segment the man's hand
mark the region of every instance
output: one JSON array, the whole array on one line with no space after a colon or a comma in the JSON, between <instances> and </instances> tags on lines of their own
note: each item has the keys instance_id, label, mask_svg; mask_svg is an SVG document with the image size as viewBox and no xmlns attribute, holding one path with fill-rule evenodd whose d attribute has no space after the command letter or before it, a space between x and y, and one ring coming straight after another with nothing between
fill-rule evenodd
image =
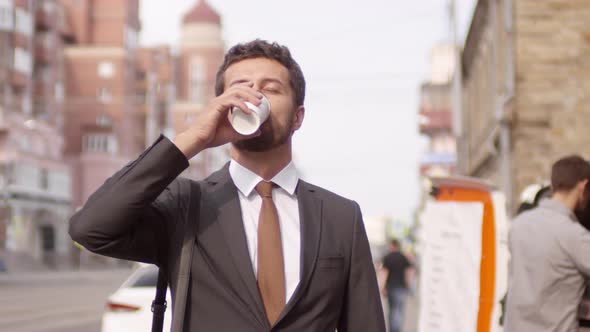
<instances>
[{"instance_id":1,"label":"man's hand","mask_svg":"<svg viewBox=\"0 0 590 332\"><path fill-rule=\"evenodd\" d=\"M245 136L238 133L232 128L228 118L228 113L231 108L238 107L247 114L253 113L243 102L247 101L255 105L260 105L262 94L254 89L252 83L235 85L226 90L222 95L212 99L202 112L195 118L194 123L190 128L176 136L173 143L178 147L189 160L194 156L203 150L252 137L259 136L259 132L249 136Z\"/></svg>"}]
</instances>

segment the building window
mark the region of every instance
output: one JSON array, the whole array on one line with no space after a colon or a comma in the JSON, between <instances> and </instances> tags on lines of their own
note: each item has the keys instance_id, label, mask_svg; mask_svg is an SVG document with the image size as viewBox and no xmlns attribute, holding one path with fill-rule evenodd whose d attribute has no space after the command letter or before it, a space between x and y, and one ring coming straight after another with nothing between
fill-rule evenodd
<instances>
[{"instance_id":1,"label":"building window","mask_svg":"<svg viewBox=\"0 0 590 332\"><path fill-rule=\"evenodd\" d=\"M41 81L45 83L47 83L51 81L52 67L48 65L38 65L36 66L35 67L35 79Z\"/></svg>"},{"instance_id":2,"label":"building window","mask_svg":"<svg viewBox=\"0 0 590 332\"><path fill-rule=\"evenodd\" d=\"M39 227L40 234L41 244L43 251L48 252L50 253L55 251L56 247L56 236L55 231L53 226L49 225L43 225Z\"/></svg>"},{"instance_id":3,"label":"building window","mask_svg":"<svg viewBox=\"0 0 590 332\"><path fill-rule=\"evenodd\" d=\"M13 45L6 45L9 43L0 43L0 65L5 67L9 67L13 66L14 62L13 57L14 59L14 47L11 46Z\"/></svg>"},{"instance_id":4,"label":"building window","mask_svg":"<svg viewBox=\"0 0 590 332\"><path fill-rule=\"evenodd\" d=\"M33 136L31 140L31 151L35 154L40 156L44 156L49 154L49 152L46 145L47 141L40 137ZM47 116L46 110L43 110L43 114L39 116L40 120L42 116ZM35 128L36 124L30 127ZM34 120L29 120L32 121L36 121Z\"/></svg>"},{"instance_id":5,"label":"building window","mask_svg":"<svg viewBox=\"0 0 590 332\"><path fill-rule=\"evenodd\" d=\"M18 141L20 146L21 151L26 152L30 152L31 150L31 144L30 140L28 136L24 136Z\"/></svg>"},{"instance_id":6,"label":"building window","mask_svg":"<svg viewBox=\"0 0 590 332\"><path fill-rule=\"evenodd\" d=\"M111 119L108 115L104 114L102 114L97 116L96 123L98 126L105 127L111 126L112 122L111 123Z\"/></svg>"},{"instance_id":7,"label":"building window","mask_svg":"<svg viewBox=\"0 0 590 332\"><path fill-rule=\"evenodd\" d=\"M22 101L22 107L23 113L27 114L31 114L32 112L32 102L30 97L29 97L25 94Z\"/></svg>"},{"instance_id":8,"label":"building window","mask_svg":"<svg viewBox=\"0 0 590 332\"><path fill-rule=\"evenodd\" d=\"M98 63L97 71L100 78L109 79L107 78L112 78L114 74L114 66L112 62L108 61L102 61Z\"/></svg>"},{"instance_id":9,"label":"building window","mask_svg":"<svg viewBox=\"0 0 590 332\"><path fill-rule=\"evenodd\" d=\"M125 45L127 49L132 50L136 49L138 42L138 31L128 26L124 28L124 39Z\"/></svg>"},{"instance_id":10,"label":"building window","mask_svg":"<svg viewBox=\"0 0 590 332\"><path fill-rule=\"evenodd\" d=\"M55 99L57 102L61 102L64 100L65 96L64 86L62 82L58 82L57 84L56 82L54 89L55 89L54 94L55 92Z\"/></svg>"},{"instance_id":11,"label":"building window","mask_svg":"<svg viewBox=\"0 0 590 332\"><path fill-rule=\"evenodd\" d=\"M53 48L55 43L55 38L54 34L49 32L44 32L46 33L39 33L38 37L38 43L40 43L40 46L45 47L43 48L49 49Z\"/></svg>"},{"instance_id":12,"label":"building window","mask_svg":"<svg viewBox=\"0 0 590 332\"><path fill-rule=\"evenodd\" d=\"M190 64L189 79L189 100L192 102L197 103L202 101L202 86L207 83L204 80L204 64L202 58L193 58Z\"/></svg>"},{"instance_id":13,"label":"building window","mask_svg":"<svg viewBox=\"0 0 590 332\"><path fill-rule=\"evenodd\" d=\"M91 133L83 136L82 148L83 152L108 153L112 155L117 153L118 149L118 145L114 134L108 133Z\"/></svg>"},{"instance_id":14,"label":"building window","mask_svg":"<svg viewBox=\"0 0 590 332\"><path fill-rule=\"evenodd\" d=\"M32 68L32 60L31 53L21 48L18 47L14 49L14 68L18 71L25 74L31 74Z\"/></svg>"},{"instance_id":15,"label":"building window","mask_svg":"<svg viewBox=\"0 0 590 332\"><path fill-rule=\"evenodd\" d=\"M16 22L15 23L15 30L20 33L31 38L33 30L33 23L32 16L29 12L24 10L20 8L16 8L15 13Z\"/></svg>"},{"instance_id":16,"label":"building window","mask_svg":"<svg viewBox=\"0 0 590 332\"><path fill-rule=\"evenodd\" d=\"M14 5L12 0L0 0L0 31L12 31L14 26Z\"/></svg>"},{"instance_id":17,"label":"building window","mask_svg":"<svg viewBox=\"0 0 590 332\"><path fill-rule=\"evenodd\" d=\"M55 7L56 7L54 2L50 1L44 1L42 7L43 5L43 11L49 14L51 14L55 11Z\"/></svg>"},{"instance_id":18,"label":"building window","mask_svg":"<svg viewBox=\"0 0 590 332\"><path fill-rule=\"evenodd\" d=\"M40 172L39 181L40 181L39 185L41 189L46 190L49 188L49 173L47 169L41 169Z\"/></svg>"},{"instance_id":19,"label":"building window","mask_svg":"<svg viewBox=\"0 0 590 332\"><path fill-rule=\"evenodd\" d=\"M107 103L111 101L112 101L112 95L109 88L104 87L100 87L98 91L98 97L99 101L104 102L102 103Z\"/></svg>"},{"instance_id":20,"label":"building window","mask_svg":"<svg viewBox=\"0 0 590 332\"><path fill-rule=\"evenodd\" d=\"M149 105L148 96L146 92L144 91L139 91L141 92L137 92L136 97L137 103L142 104L144 104Z\"/></svg>"}]
</instances>

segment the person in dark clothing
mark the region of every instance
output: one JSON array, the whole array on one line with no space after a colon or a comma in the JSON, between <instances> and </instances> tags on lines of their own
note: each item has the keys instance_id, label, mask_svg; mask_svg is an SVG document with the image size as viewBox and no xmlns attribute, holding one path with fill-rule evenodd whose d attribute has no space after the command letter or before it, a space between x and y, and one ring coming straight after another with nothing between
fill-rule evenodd
<instances>
[{"instance_id":1,"label":"person in dark clothing","mask_svg":"<svg viewBox=\"0 0 590 332\"><path fill-rule=\"evenodd\" d=\"M389 332L400 332L403 323L404 309L408 291L408 288L412 271L412 265L405 255L400 250L400 244L398 240L393 239L390 244L390 253L384 257L382 265L383 269L387 271L387 277L384 291L387 297L389 305Z\"/></svg>"}]
</instances>

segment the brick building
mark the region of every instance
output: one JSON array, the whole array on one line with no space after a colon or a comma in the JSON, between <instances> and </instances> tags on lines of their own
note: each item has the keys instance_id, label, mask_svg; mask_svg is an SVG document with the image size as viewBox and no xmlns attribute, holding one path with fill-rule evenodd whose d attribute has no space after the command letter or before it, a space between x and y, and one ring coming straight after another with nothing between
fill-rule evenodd
<instances>
[{"instance_id":1,"label":"brick building","mask_svg":"<svg viewBox=\"0 0 590 332\"><path fill-rule=\"evenodd\" d=\"M148 146L162 133L172 136L172 117L171 108L176 98L177 57L173 55L170 46L166 45L152 47L139 49L137 54L138 64L138 77L137 88L138 98L144 100L143 107L143 111L146 121L145 126L145 145Z\"/></svg>"},{"instance_id":2,"label":"brick building","mask_svg":"<svg viewBox=\"0 0 590 332\"><path fill-rule=\"evenodd\" d=\"M590 23L590 2L581 0L560 0L546 1L524 0L478 0L462 55L463 100L459 132L459 160L462 173L488 179L494 182L506 193L512 209L516 207L518 195L527 185L544 181L549 177L550 165L557 159L567 154L578 153L590 158L590 136L586 135L590 120Z\"/></svg>"},{"instance_id":3,"label":"brick building","mask_svg":"<svg viewBox=\"0 0 590 332\"><path fill-rule=\"evenodd\" d=\"M139 16L140 0L0 0L0 108L0 262L14 270L20 267L29 269L42 264L59 267L68 265L71 255L74 262L79 262L78 253L67 233L67 221L73 210L82 205L93 191L117 170L144 150L162 132L170 137L186 128L212 96L215 72L222 59L224 48L221 36L221 18L204 0L196 4L183 18L183 37L176 53L169 45L139 48L138 37L141 27ZM200 179L227 160L227 149L219 148L202 154L194 160L185 175Z\"/></svg>"},{"instance_id":4,"label":"brick building","mask_svg":"<svg viewBox=\"0 0 590 332\"><path fill-rule=\"evenodd\" d=\"M224 51L220 16L205 0L201 0L183 16L178 58L178 69L176 101L172 107L172 130L177 133L183 131L191 125L194 118L214 95L214 85L216 72L223 59ZM212 171L222 166L229 158L227 147L219 147L204 151L191 160L191 167L182 175L193 178L202 178L206 176Z\"/></svg>"},{"instance_id":5,"label":"brick building","mask_svg":"<svg viewBox=\"0 0 590 332\"><path fill-rule=\"evenodd\" d=\"M145 116L143 102L137 93L138 85L138 63L136 55L138 46L138 34L140 29L138 0L119 1L115 0L62 0L71 23L73 43L65 48L66 75L65 136L66 141L65 155L72 168L74 207L82 205L93 191L109 176L144 149L145 145Z\"/></svg>"},{"instance_id":6,"label":"brick building","mask_svg":"<svg viewBox=\"0 0 590 332\"><path fill-rule=\"evenodd\" d=\"M63 50L71 41L70 31L61 3L51 0L36 1L28 0L2 0L0 4L0 112L0 191L2 199L0 205L0 256L9 267L18 261L20 266L39 261L51 266L65 265L72 242L67 237L67 219L71 210L70 172L67 163L63 161L64 140L62 135L64 92L64 73Z\"/></svg>"},{"instance_id":7,"label":"brick building","mask_svg":"<svg viewBox=\"0 0 590 332\"><path fill-rule=\"evenodd\" d=\"M453 134L452 99L452 80L455 57L455 48L451 45L442 44L437 46L431 51L430 60L430 78L420 86L419 124L420 133L428 138L428 146L422 157L420 165L420 175L425 176L447 176L453 174L456 169L456 143Z\"/></svg>"}]
</instances>

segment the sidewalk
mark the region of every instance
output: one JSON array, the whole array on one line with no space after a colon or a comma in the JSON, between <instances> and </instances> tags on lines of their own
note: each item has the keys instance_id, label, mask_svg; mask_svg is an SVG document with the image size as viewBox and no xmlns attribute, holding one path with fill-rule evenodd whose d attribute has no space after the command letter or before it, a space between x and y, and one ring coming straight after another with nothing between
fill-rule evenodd
<instances>
[{"instance_id":1,"label":"sidewalk","mask_svg":"<svg viewBox=\"0 0 590 332\"><path fill-rule=\"evenodd\" d=\"M73 282L101 281L113 275L123 275L131 274L133 270L129 268L107 268L109 269L92 270L53 271L33 272L0 273L0 285L19 284L29 284L42 283L45 285L49 283L63 283L64 281Z\"/></svg>"},{"instance_id":2,"label":"sidewalk","mask_svg":"<svg viewBox=\"0 0 590 332\"><path fill-rule=\"evenodd\" d=\"M418 312L418 301L417 294L409 295L406 304L404 322L402 332L417 332ZM385 297L382 297L383 311L385 315L386 326L389 324L388 317L388 312L389 312L387 300ZM389 332L389 326L388 329Z\"/></svg>"},{"instance_id":3,"label":"sidewalk","mask_svg":"<svg viewBox=\"0 0 590 332\"><path fill-rule=\"evenodd\" d=\"M405 314L403 332L417 332L418 328L417 323L418 323L419 305L417 289L413 295L409 296L406 305L406 310Z\"/></svg>"},{"instance_id":4,"label":"sidewalk","mask_svg":"<svg viewBox=\"0 0 590 332\"><path fill-rule=\"evenodd\" d=\"M406 304L404 322L402 332L418 332L418 327L419 301L418 302L419 291L418 287L415 287L414 291L409 295ZM384 311L386 324L387 325L389 324L388 319L388 315L389 311L388 306L388 302L386 297L382 297L383 313ZM377 277L380 289L384 286L385 280L386 275L376 267L377 273ZM417 274L415 278L418 278Z\"/></svg>"}]
</instances>

